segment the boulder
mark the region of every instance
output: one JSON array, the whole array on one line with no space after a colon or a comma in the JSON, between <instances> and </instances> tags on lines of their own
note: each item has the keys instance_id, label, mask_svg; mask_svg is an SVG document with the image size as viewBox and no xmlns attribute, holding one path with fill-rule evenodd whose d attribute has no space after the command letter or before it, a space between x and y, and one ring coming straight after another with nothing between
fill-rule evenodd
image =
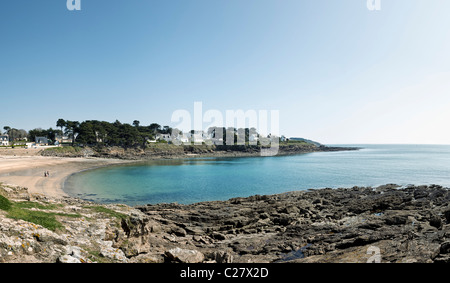
<instances>
[{"instance_id":1,"label":"boulder","mask_svg":"<svg viewBox=\"0 0 450 283\"><path fill-rule=\"evenodd\" d=\"M79 258L76 258L69 255L63 255L59 257L58 256L57 263L82 263Z\"/></svg>"},{"instance_id":2,"label":"boulder","mask_svg":"<svg viewBox=\"0 0 450 283\"><path fill-rule=\"evenodd\" d=\"M215 252L214 253L214 258L217 263L232 263L233 261L233 256L231 253L224 251L217 251Z\"/></svg>"},{"instance_id":3,"label":"boulder","mask_svg":"<svg viewBox=\"0 0 450 283\"><path fill-rule=\"evenodd\" d=\"M170 260L173 261L184 263L198 263L203 262L205 258L204 254L196 250L180 249L182 248L176 247L165 252L166 257Z\"/></svg>"}]
</instances>

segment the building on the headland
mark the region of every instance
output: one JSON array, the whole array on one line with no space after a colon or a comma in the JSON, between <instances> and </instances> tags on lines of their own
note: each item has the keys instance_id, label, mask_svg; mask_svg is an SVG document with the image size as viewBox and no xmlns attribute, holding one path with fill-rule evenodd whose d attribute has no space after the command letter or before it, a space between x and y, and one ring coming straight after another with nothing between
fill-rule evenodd
<instances>
[{"instance_id":1,"label":"building on the headland","mask_svg":"<svg viewBox=\"0 0 450 283\"><path fill-rule=\"evenodd\" d=\"M259 139L257 134L252 134L250 135L249 136L249 142L253 142L252 143L259 141L257 140Z\"/></svg>"},{"instance_id":2,"label":"building on the headland","mask_svg":"<svg viewBox=\"0 0 450 283\"><path fill-rule=\"evenodd\" d=\"M212 144L214 143L214 132L207 132L200 130L192 130L188 135L188 137L191 143L192 142L197 144L201 143Z\"/></svg>"},{"instance_id":3,"label":"building on the headland","mask_svg":"<svg viewBox=\"0 0 450 283\"><path fill-rule=\"evenodd\" d=\"M72 139L70 137L61 135L55 135L55 141L54 143L55 145L70 144L72 143Z\"/></svg>"},{"instance_id":4,"label":"building on the headland","mask_svg":"<svg viewBox=\"0 0 450 283\"><path fill-rule=\"evenodd\" d=\"M5 135L0 135L0 145L3 146L9 146L9 137L6 133Z\"/></svg>"},{"instance_id":5,"label":"building on the headland","mask_svg":"<svg viewBox=\"0 0 450 283\"><path fill-rule=\"evenodd\" d=\"M178 141L176 142L181 143L185 144L190 143L190 141L188 137L184 134L180 133L182 134L178 134L177 136L173 137L173 140L171 141Z\"/></svg>"},{"instance_id":6,"label":"building on the headland","mask_svg":"<svg viewBox=\"0 0 450 283\"><path fill-rule=\"evenodd\" d=\"M41 146L45 146L49 145L49 141L47 137L35 137L35 144Z\"/></svg>"},{"instance_id":7,"label":"building on the headland","mask_svg":"<svg viewBox=\"0 0 450 283\"><path fill-rule=\"evenodd\" d=\"M167 142L170 142L171 140L171 135L169 134L162 134L160 133L156 135L156 140L162 141L163 140Z\"/></svg>"},{"instance_id":8,"label":"building on the headland","mask_svg":"<svg viewBox=\"0 0 450 283\"><path fill-rule=\"evenodd\" d=\"M204 132L203 131L195 130L193 132L192 130L190 134L189 135L190 141L194 143L203 143L205 140L204 136Z\"/></svg>"}]
</instances>

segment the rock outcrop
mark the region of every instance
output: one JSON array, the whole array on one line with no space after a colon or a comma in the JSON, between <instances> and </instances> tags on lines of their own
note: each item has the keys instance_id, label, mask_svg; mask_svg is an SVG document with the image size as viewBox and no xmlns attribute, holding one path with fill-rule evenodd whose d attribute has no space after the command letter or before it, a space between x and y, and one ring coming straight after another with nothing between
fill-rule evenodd
<instances>
[{"instance_id":1,"label":"rock outcrop","mask_svg":"<svg viewBox=\"0 0 450 283\"><path fill-rule=\"evenodd\" d=\"M179 262L186 263L209 262L227 263L238 262L389 262L450 262L450 190L439 186L413 186L405 188L389 185L373 188L357 187L346 189L324 189L292 192L275 195L254 196L220 201L198 203L190 205L164 204L130 207L123 205L101 205L73 198L54 199L37 195L30 195L26 189L3 185L0 194L12 203L0 209L0 262L121 262L125 263L142 262ZM46 228L46 224L37 224L34 218L27 219L16 213L18 209L41 212L40 216L50 215L60 224Z\"/></svg>"},{"instance_id":2,"label":"rock outcrop","mask_svg":"<svg viewBox=\"0 0 450 283\"><path fill-rule=\"evenodd\" d=\"M97 147L93 148L89 147L55 147L40 151L40 155L44 156L59 157L91 157L108 158L132 160L142 160L159 159L182 158L188 156L215 157L261 156L261 146L227 145L184 145L180 146L165 143L161 144L157 143L148 146L145 150L140 148L126 148L114 146L115 147ZM314 152L337 151L355 150L360 149L355 147L339 147L319 146L308 143L280 144L275 155L291 155Z\"/></svg>"}]
</instances>

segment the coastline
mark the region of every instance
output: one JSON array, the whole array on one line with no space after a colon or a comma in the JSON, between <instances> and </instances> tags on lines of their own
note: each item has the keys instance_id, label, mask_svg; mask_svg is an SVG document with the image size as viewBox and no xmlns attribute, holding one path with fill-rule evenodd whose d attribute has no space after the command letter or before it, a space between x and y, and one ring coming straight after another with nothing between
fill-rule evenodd
<instances>
[{"instance_id":1,"label":"coastline","mask_svg":"<svg viewBox=\"0 0 450 283\"><path fill-rule=\"evenodd\" d=\"M33 156L8 156L2 155L0 158L0 182L28 188L29 192L33 194L39 194L51 197L65 197L69 196L63 189L64 181L71 175L81 171L105 166L128 163L133 161L115 159L83 157L76 158L62 157L47 157L35 155ZM46 171L50 173L48 177L43 176Z\"/></svg>"},{"instance_id":2,"label":"coastline","mask_svg":"<svg viewBox=\"0 0 450 283\"><path fill-rule=\"evenodd\" d=\"M375 187L327 188L234 198L224 201L208 201L185 205L175 203L133 206L118 204L101 204L66 195L60 188L65 179L72 174L97 167L139 162L135 160L84 157L83 158L35 156L0 156L0 191L4 201L0 209L0 229L3 234L0 245L0 262L110 262L133 263L290 263L395 262L450 262L450 246L448 236L450 232L450 189L437 185L414 185L403 187L393 184ZM375 247L381 257L375 257L370 253ZM201 154L197 155L188 154L184 158L205 157ZM43 171L50 171L50 177L44 177ZM13 216L19 209L21 214Z\"/></svg>"}]
</instances>

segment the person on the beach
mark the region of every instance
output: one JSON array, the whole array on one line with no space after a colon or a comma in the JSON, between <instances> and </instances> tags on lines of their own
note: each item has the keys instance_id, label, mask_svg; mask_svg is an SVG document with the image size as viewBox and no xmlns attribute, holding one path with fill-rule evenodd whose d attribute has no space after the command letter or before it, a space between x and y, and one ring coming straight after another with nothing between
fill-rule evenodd
<instances>
[{"instance_id":1,"label":"person on the beach","mask_svg":"<svg viewBox=\"0 0 450 283\"><path fill-rule=\"evenodd\" d=\"M44 177L47 177L47 172L45 171L44 173Z\"/></svg>"}]
</instances>

